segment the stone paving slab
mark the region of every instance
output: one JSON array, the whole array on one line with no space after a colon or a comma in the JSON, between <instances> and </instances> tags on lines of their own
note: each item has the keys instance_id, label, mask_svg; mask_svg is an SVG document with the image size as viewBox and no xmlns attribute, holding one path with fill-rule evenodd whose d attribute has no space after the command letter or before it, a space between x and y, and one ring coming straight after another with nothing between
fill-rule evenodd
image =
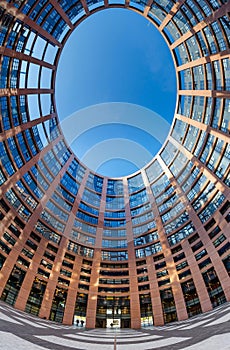
<instances>
[{"instance_id":1,"label":"stone paving slab","mask_svg":"<svg viewBox=\"0 0 230 350\"><path fill-rule=\"evenodd\" d=\"M126 329L93 329L89 330L81 327L74 326L67 326L44 320L32 315L17 310L5 303L0 301L0 350L74 350L131 350L135 349L142 350L215 350L230 350L230 303L227 303L205 314L202 314L184 321L176 322L160 327L146 327L140 330Z\"/></svg>"}]
</instances>

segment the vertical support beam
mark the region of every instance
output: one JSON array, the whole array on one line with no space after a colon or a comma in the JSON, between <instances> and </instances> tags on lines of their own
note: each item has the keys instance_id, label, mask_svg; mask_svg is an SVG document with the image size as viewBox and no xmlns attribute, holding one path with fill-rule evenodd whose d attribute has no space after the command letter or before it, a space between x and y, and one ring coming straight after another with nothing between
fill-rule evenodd
<instances>
[{"instance_id":1,"label":"vertical support beam","mask_svg":"<svg viewBox=\"0 0 230 350\"><path fill-rule=\"evenodd\" d=\"M56 288L60 270L65 253L67 249L68 242L67 238L63 236L60 244L59 249L53 264L53 268L50 277L47 284L46 290L44 294L42 303L39 314L39 317L49 319L50 315L50 311L52 306L54 294Z\"/></svg>"},{"instance_id":2,"label":"vertical support beam","mask_svg":"<svg viewBox=\"0 0 230 350\"><path fill-rule=\"evenodd\" d=\"M184 194L175 178L171 172L166 166L162 159L159 156L158 159L162 167L176 187L178 195L183 198L183 202L188 212L189 216L205 247L212 262L217 274L225 294L227 300L230 301L229 276L223 264L221 259L216 250L214 246L211 242L209 237L203 225L200 221L197 214L188 200L185 194ZM229 189L221 183L221 182L209 169L205 168L204 173L207 178L215 184L216 188L220 190L229 199ZM180 145L180 149L185 153L186 150ZM197 158L197 162L201 163L200 162ZM175 140L175 143L179 144ZM212 216L215 217L215 214Z\"/></svg>"},{"instance_id":3,"label":"vertical support beam","mask_svg":"<svg viewBox=\"0 0 230 350\"><path fill-rule=\"evenodd\" d=\"M74 267L73 269L69 287L68 292L63 320L63 324L70 325L73 323L74 314L76 302L77 302L77 295L78 289L77 287L79 282L81 269L82 264L82 260L83 260L81 256L77 255L76 257L75 255Z\"/></svg>"},{"instance_id":4,"label":"vertical support beam","mask_svg":"<svg viewBox=\"0 0 230 350\"><path fill-rule=\"evenodd\" d=\"M176 307L178 320L183 320L187 318L187 313L184 299L182 291L178 277L176 268L173 260L172 255L166 235L163 226L159 212L147 178L146 174L144 170L142 170L142 176L145 182L146 187L149 197L158 230L159 238L162 247L162 251L164 252L167 268L169 275L175 303Z\"/></svg>"},{"instance_id":5,"label":"vertical support beam","mask_svg":"<svg viewBox=\"0 0 230 350\"><path fill-rule=\"evenodd\" d=\"M124 191L125 208L126 226L127 233L128 251L129 274L130 292L130 302L131 324L131 328L137 329L141 328L141 323L140 304L138 286L137 279L136 262L136 258L134 246L134 240L132 228L132 223L130 210L129 199L128 184L127 179L123 179Z\"/></svg>"},{"instance_id":6,"label":"vertical support beam","mask_svg":"<svg viewBox=\"0 0 230 350\"><path fill-rule=\"evenodd\" d=\"M153 257L151 256L147 256L149 257L146 257L148 273L150 288L150 293L152 305L152 309L154 321L154 326L160 326L164 325L164 320L162 307L159 289L156 277L156 272L155 267L153 263Z\"/></svg>"},{"instance_id":7,"label":"vertical support beam","mask_svg":"<svg viewBox=\"0 0 230 350\"><path fill-rule=\"evenodd\" d=\"M38 253L34 257L33 264L33 269L28 270L29 274L28 272L25 277L20 290L18 296L15 306L20 309L24 311L26 304L31 288L34 278L37 272L38 267L42 258L45 247L43 245L43 249L41 248L38 249ZM62 177L72 161L73 154L68 160L64 166L51 184L45 196L41 200L36 210L32 215L29 221L29 225L27 225L23 231L26 233L28 238L30 234L37 221L39 218L42 211L52 194L55 190L60 181L61 176ZM64 237L62 237L60 246L63 246ZM58 267L58 262L54 261L56 262L54 269L56 270ZM56 255L56 259L60 258L61 254L60 253ZM51 277L54 273L52 270Z\"/></svg>"},{"instance_id":8,"label":"vertical support beam","mask_svg":"<svg viewBox=\"0 0 230 350\"><path fill-rule=\"evenodd\" d=\"M194 282L199 299L202 311L203 312L207 312L213 309L212 308L212 307L210 299L203 279L199 268L196 260L193 253L188 241L189 240L184 240L181 245L186 255L187 262L192 274L192 278Z\"/></svg>"},{"instance_id":9,"label":"vertical support beam","mask_svg":"<svg viewBox=\"0 0 230 350\"><path fill-rule=\"evenodd\" d=\"M31 288L39 266L47 244L46 239L42 238L38 245L38 248L35 253L33 257L33 259L31 263L32 268L29 268L26 273L25 277L19 292L17 299L15 303L15 307L23 311L25 310L26 305L31 289Z\"/></svg>"},{"instance_id":10,"label":"vertical support beam","mask_svg":"<svg viewBox=\"0 0 230 350\"><path fill-rule=\"evenodd\" d=\"M63 324L72 324L73 320L77 295L79 281L80 279L80 273L83 259L80 255L76 255L73 269L69 287L68 289L68 293L66 301L66 305L63 320ZM64 232L64 236L68 238L74 225L74 221L76 217L76 213L78 209L85 187L89 172L88 168L85 173L79 188L70 216L68 221Z\"/></svg>"},{"instance_id":11,"label":"vertical support beam","mask_svg":"<svg viewBox=\"0 0 230 350\"><path fill-rule=\"evenodd\" d=\"M106 202L107 179L104 179L103 184L100 207L97 230L93 262L91 273L90 285L88 297L87 313L86 318L86 328L95 328L96 323L97 303L98 290L99 280L99 276L101 257L102 238L103 234L104 214Z\"/></svg>"}]
</instances>

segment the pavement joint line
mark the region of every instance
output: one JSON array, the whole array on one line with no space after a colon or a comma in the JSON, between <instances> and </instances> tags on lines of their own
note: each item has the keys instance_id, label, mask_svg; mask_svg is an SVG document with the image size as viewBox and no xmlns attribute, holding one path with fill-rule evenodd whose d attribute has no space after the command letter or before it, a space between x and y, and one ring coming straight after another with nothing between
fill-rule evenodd
<instances>
[{"instance_id":1,"label":"pavement joint line","mask_svg":"<svg viewBox=\"0 0 230 350\"><path fill-rule=\"evenodd\" d=\"M114 340L114 350L118 349L117 348L116 343L116 335L115 333Z\"/></svg>"}]
</instances>

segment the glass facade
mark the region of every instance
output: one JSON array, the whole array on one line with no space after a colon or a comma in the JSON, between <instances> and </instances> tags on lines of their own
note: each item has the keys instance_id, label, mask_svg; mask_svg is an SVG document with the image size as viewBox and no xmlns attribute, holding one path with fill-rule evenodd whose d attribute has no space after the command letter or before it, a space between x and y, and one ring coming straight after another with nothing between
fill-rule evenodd
<instances>
[{"instance_id":1,"label":"glass facade","mask_svg":"<svg viewBox=\"0 0 230 350\"><path fill-rule=\"evenodd\" d=\"M229 2L218 0L199 0L117 1L41 0L8 0L0 3L0 161L0 267L1 273L0 298L15 307L40 317L71 325L76 318L82 318L88 328L105 327L108 319L118 320L121 327L137 328L182 320L207 311L230 300L230 235L229 231L230 213L230 113ZM163 147L147 166L133 174L120 179L108 179L92 172L81 164L66 143L59 124L54 95L55 76L60 54L68 37L84 18L110 5L132 9L143 15L158 28L165 38L174 60L178 86L177 106L171 130Z\"/></svg>"}]
</instances>

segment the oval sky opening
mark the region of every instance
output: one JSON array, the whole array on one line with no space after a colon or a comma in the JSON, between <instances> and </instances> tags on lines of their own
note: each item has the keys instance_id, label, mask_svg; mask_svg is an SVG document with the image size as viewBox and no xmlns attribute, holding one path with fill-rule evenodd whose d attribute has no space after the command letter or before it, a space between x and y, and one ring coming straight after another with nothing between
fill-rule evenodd
<instances>
[{"instance_id":1,"label":"oval sky opening","mask_svg":"<svg viewBox=\"0 0 230 350\"><path fill-rule=\"evenodd\" d=\"M79 114L77 120L68 126L77 130L83 119L79 118L80 111L96 105L114 103L134 104L152 111L165 120L168 125L168 131L172 122L176 101L176 79L174 66L171 54L164 39L155 27L146 19L133 11L122 9L111 9L102 11L91 16L81 23L75 30L67 41L60 58L56 80L56 102L59 119L61 124L75 113ZM110 113L108 113L104 126L90 130L71 142L67 141L79 160L84 160L83 148L88 155L85 159L90 159L89 154L93 158L97 157L97 152L100 147L95 147L98 142L112 140L105 145L111 148L111 159L108 159L108 149L106 153L106 158L96 169L85 163L92 170L100 173L105 176L113 177L126 176L136 167L130 167L130 162L133 163L132 147L130 147L130 157L124 159L122 154L115 154L114 150L116 146L115 139L119 140L119 129L123 123L114 125L114 131L108 130L107 122L111 124ZM139 143L140 147L144 147L150 155L149 160L145 158L141 167L148 163L161 147L162 142L157 141L153 146L154 138L147 142L143 131L138 134L132 131L133 125L126 125L126 133L120 133L122 137L131 142ZM144 118L144 115L136 115L132 118ZM140 167L141 162L137 158L136 163ZM106 163L110 166L101 166Z\"/></svg>"}]
</instances>

